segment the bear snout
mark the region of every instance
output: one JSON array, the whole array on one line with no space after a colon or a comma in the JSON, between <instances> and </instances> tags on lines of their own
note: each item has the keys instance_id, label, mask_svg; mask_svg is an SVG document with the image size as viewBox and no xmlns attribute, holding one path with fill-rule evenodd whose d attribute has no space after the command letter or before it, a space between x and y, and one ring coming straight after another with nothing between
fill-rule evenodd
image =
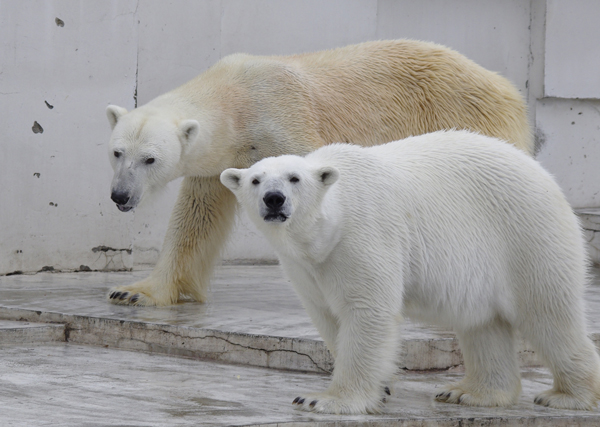
<instances>
[{"instance_id":1,"label":"bear snout","mask_svg":"<svg viewBox=\"0 0 600 427\"><path fill-rule=\"evenodd\" d=\"M130 196L126 193L122 192L114 191L111 194L111 199L116 203L119 205L124 205L130 200Z\"/></svg>"},{"instance_id":2,"label":"bear snout","mask_svg":"<svg viewBox=\"0 0 600 427\"><path fill-rule=\"evenodd\" d=\"M264 204L266 208L261 209L261 214L266 222L274 223L285 222L288 218L289 214L286 210L284 205L286 201L286 197L281 192L277 191L271 191L266 193L263 199Z\"/></svg>"},{"instance_id":3,"label":"bear snout","mask_svg":"<svg viewBox=\"0 0 600 427\"><path fill-rule=\"evenodd\" d=\"M273 210L277 210L282 207L286 199L286 197L280 192L267 192L263 198L265 205L269 208Z\"/></svg>"}]
</instances>

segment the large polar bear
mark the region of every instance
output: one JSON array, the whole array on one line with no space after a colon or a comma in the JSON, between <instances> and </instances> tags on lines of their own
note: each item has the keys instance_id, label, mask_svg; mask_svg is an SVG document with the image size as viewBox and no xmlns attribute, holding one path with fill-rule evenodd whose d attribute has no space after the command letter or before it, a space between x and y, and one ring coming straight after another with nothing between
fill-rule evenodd
<instances>
[{"instance_id":1,"label":"large polar bear","mask_svg":"<svg viewBox=\"0 0 600 427\"><path fill-rule=\"evenodd\" d=\"M465 131L447 132L442 131L370 148L340 144L326 146L302 158L290 155L261 160L249 169L226 169L220 180L231 189L256 225L274 246L285 271L335 359L333 379L326 392L299 396L294 402L302 410L331 413L377 412L396 367L400 320L405 316L452 327L456 331L464 358L466 373L462 382L448 386L436 396L437 401L482 406L504 406L516 403L521 389L515 342L516 330L526 338L554 375L554 387L534 398L537 404L558 408L591 410L600 396L600 359L586 331L582 296L586 279L586 259L579 223L556 183L535 160L500 140Z\"/></svg>"},{"instance_id":2,"label":"large polar bear","mask_svg":"<svg viewBox=\"0 0 600 427\"><path fill-rule=\"evenodd\" d=\"M370 42L322 52L290 56L259 57L241 54L226 57L195 79L131 112L111 105L106 111L113 130L108 151L115 171L111 197L123 212L134 208L144 195L178 177L185 176L157 265L149 277L136 284L114 288L108 293L110 301L117 304L166 305L176 303L183 294L200 302L205 300L213 264L226 242L235 214L235 198L219 181L219 174L228 167L248 167L262 158L284 154L305 154L328 143L347 142L369 146L442 129L455 128L475 130L510 142L528 153L533 151L525 104L519 93L506 79L481 67L454 51L436 44L407 40Z\"/></svg>"}]
</instances>

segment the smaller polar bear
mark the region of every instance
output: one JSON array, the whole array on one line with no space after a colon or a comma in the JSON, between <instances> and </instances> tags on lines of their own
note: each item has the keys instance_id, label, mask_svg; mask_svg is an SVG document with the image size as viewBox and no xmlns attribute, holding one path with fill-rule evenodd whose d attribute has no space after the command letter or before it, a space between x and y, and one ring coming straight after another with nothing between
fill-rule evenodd
<instances>
[{"instance_id":1,"label":"smaller polar bear","mask_svg":"<svg viewBox=\"0 0 600 427\"><path fill-rule=\"evenodd\" d=\"M404 315L454 328L463 352L466 372L463 381L448 386L435 397L437 401L479 406L506 406L516 403L521 390L519 367L515 346L515 332L520 331L554 375L554 387L535 397L536 404L565 409L592 409L600 397L600 359L585 329L583 294L586 278L586 260L581 232L575 215L552 177L534 160L513 147L496 139L464 131L439 132L368 148L339 144L323 147L304 158L290 155L264 159L248 169L225 169L220 181L232 190L253 221L275 247L285 271L336 361L332 381L326 392L299 396L293 403L301 410L329 413L370 413L379 411L396 368L400 321Z\"/></svg>"}]
</instances>

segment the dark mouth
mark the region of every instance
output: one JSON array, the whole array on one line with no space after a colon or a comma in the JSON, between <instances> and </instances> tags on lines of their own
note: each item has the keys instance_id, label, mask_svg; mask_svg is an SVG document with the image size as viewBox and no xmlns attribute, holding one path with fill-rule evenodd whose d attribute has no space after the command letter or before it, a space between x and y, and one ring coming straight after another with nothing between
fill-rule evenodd
<instances>
[{"instance_id":1,"label":"dark mouth","mask_svg":"<svg viewBox=\"0 0 600 427\"><path fill-rule=\"evenodd\" d=\"M116 204L117 208L122 212L127 212L134 208L132 207L118 204Z\"/></svg>"},{"instance_id":2,"label":"dark mouth","mask_svg":"<svg viewBox=\"0 0 600 427\"><path fill-rule=\"evenodd\" d=\"M264 216L265 223L266 222L284 222L286 221L288 217L282 213L270 213Z\"/></svg>"}]
</instances>

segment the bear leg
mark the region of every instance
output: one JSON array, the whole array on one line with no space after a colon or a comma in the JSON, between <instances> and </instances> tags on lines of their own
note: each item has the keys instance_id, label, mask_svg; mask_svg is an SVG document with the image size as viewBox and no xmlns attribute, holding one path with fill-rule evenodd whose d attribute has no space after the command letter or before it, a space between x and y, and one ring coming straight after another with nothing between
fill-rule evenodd
<instances>
[{"instance_id":1,"label":"bear leg","mask_svg":"<svg viewBox=\"0 0 600 427\"><path fill-rule=\"evenodd\" d=\"M339 329L338 322L328 305L325 297L317 282L304 268L290 259L280 255L281 261L286 277L293 278L293 286L303 305L334 359L336 358L336 350L335 345Z\"/></svg>"},{"instance_id":2,"label":"bear leg","mask_svg":"<svg viewBox=\"0 0 600 427\"><path fill-rule=\"evenodd\" d=\"M570 312L565 311L566 315L547 318L540 316L531 317L530 324L522 329L523 335L531 344L535 352L550 370L554 378L553 388L539 394L534 398L534 402L539 405L560 409L585 410L591 410L595 408L600 397L600 357L593 342L586 334L584 317L581 311L574 310Z\"/></svg>"},{"instance_id":3,"label":"bear leg","mask_svg":"<svg viewBox=\"0 0 600 427\"><path fill-rule=\"evenodd\" d=\"M297 409L320 413L349 414L379 413L391 392L387 382L395 375L398 350L399 332L398 323L394 316L383 314L384 310L374 310L362 308L347 308L339 317L339 329L337 341L337 357L335 361L332 383L325 392L301 395L294 400Z\"/></svg>"},{"instance_id":4,"label":"bear leg","mask_svg":"<svg viewBox=\"0 0 600 427\"><path fill-rule=\"evenodd\" d=\"M510 324L500 320L496 320L488 325L463 331L457 333L465 364L465 377L460 382L446 386L435 396L435 400L442 402L460 404L472 406L508 406L516 403L521 391L520 372L514 340L513 329Z\"/></svg>"},{"instance_id":5,"label":"bear leg","mask_svg":"<svg viewBox=\"0 0 600 427\"><path fill-rule=\"evenodd\" d=\"M309 315L313 323L316 327L324 341L329 351L335 360L337 356L337 350L335 345L339 329L337 321L330 309L323 304L318 304L311 300L307 300L301 297L302 302L305 309Z\"/></svg>"},{"instance_id":6,"label":"bear leg","mask_svg":"<svg viewBox=\"0 0 600 427\"><path fill-rule=\"evenodd\" d=\"M188 297L200 302L204 302L215 262L222 250L232 227L235 214L236 202L235 196L219 182L219 177L186 177L183 181L176 204L170 219L169 225L159 260L151 274L148 278L130 285L111 288L106 298L113 304L126 305L163 306L175 304L182 297Z\"/></svg>"}]
</instances>

